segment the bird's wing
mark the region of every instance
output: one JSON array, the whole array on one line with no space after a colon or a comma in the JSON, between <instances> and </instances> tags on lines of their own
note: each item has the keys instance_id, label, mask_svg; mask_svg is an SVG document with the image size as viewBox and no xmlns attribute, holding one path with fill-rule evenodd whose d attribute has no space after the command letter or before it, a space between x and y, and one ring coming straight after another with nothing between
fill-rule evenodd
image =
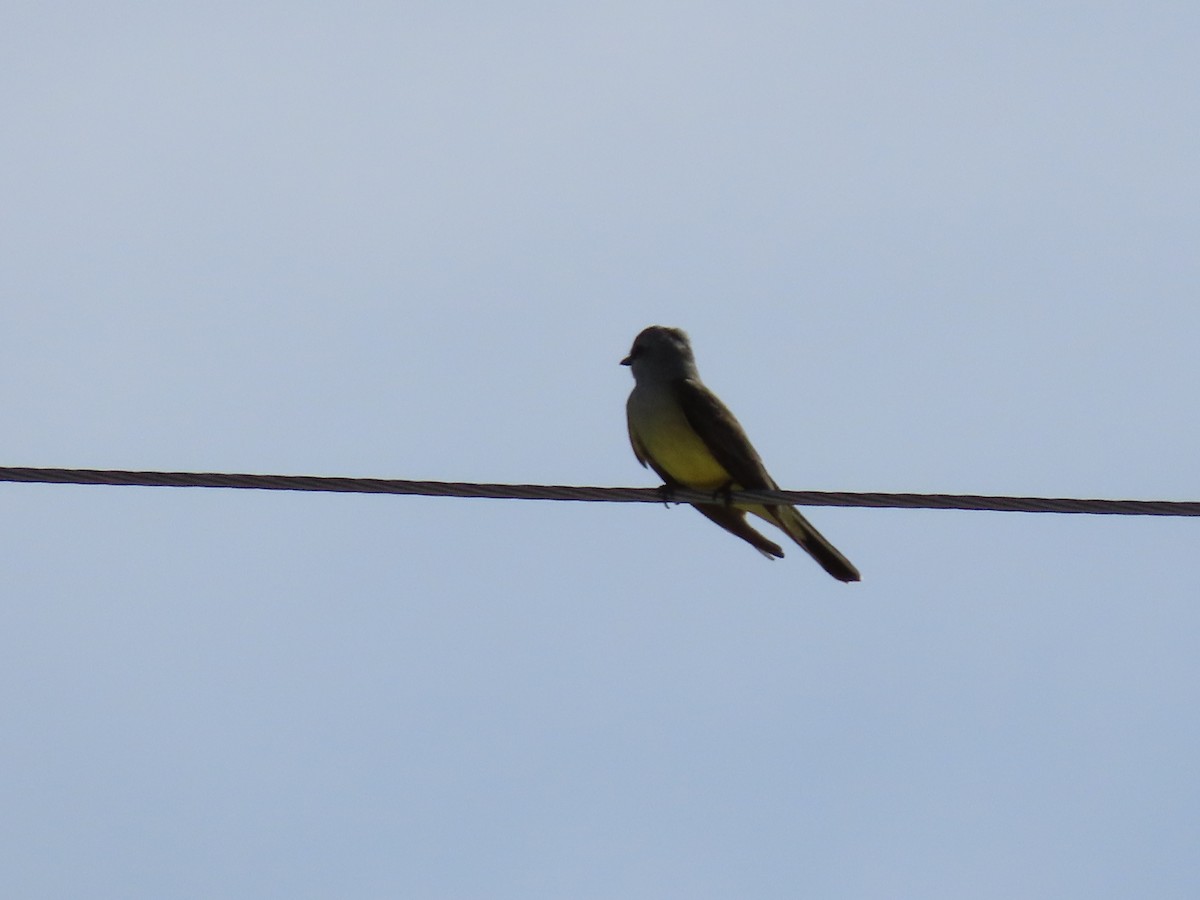
<instances>
[{"instance_id":1,"label":"bird's wing","mask_svg":"<svg viewBox=\"0 0 1200 900\"><path fill-rule=\"evenodd\" d=\"M688 423L739 487L750 490L769 490L777 487L766 470L761 459L735 417L716 395L701 383L691 379L681 379L673 384L679 403Z\"/></svg>"},{"instance_id":2,"label":"bird's wing","mask_svg":"<svg viewBox=\"0 0 1200 900\"><path fill-rule=\"evenodd\" d=\"M644 467L648 465L648 454L645 449L633 426L632 422L627 416L627 424L629 439L635 456L639 462Z\"/></svg>"}]
</instances>

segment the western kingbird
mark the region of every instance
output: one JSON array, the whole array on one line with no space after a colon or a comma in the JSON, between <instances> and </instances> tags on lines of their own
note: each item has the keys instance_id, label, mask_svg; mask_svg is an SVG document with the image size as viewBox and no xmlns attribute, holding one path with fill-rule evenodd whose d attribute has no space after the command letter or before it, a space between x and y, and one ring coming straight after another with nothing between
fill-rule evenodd
<instances>
[{"instance_id":1,"label":"western kingbird","mask_svg":"<svg viewBox=\"0 0 1200 900\"><path fill-rule=\"evenodd\" d=\"M701 382L687 335L680 329L652 325L637 335L630 353L621 363L630 366L636 382L626 405L629 436L637 460L653 469L669 487L684 487L718 493L741 490L779 490L739 423L725 405ZM782 529L835 578L847 583L861 580L858 570L794 508L786 505L724 505L716 504L694 504L697 510L723 528L751 544L768 558L784 557L782 549L750 526L745 517L747 511Z\"/></svg>"}]
</instances>

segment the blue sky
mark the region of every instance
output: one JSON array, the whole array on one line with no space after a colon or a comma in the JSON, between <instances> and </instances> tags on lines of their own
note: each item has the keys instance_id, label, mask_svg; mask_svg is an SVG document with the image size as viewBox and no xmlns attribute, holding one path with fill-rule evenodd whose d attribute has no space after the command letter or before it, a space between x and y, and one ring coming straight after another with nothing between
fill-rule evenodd
<instances>
[{"instance_id":1,"label":"blue sky","mask_svg":"<svg viewBox=\"0 0 1200 900\"><path fill-rule=\"evenodd\" d=\"M0 140L0 394L6 419L4 465L268 472L479 481L655 485L628 449L623 414L630 373L616 364L645 324L688 329L704 377L737 414L784 487L1196 500L1200 210L1200 13L1179 4L639 4L108 4L9 4L0 38L4 133ZM798 550L773 564L687 508L2 484L0 862L14 897L1193 897L1200 889L1197 524L1186 520L814 508L809 515L864 573L860 586L833 582Z\"/></svg>"}]
</instances>

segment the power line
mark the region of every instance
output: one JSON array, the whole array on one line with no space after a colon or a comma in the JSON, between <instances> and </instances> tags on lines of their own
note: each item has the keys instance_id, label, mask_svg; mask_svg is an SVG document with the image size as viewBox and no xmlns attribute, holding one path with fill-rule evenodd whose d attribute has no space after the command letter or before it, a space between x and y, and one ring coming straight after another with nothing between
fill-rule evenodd
<instances>
[{"instance_id":1,"label":"power line","mask_svg":"<svg viewBox=\"0 0 1200 900\"><path fill-rule=\"evenodd\" d=\"M0 467L0 482L218 488L411 495L441 497L608 502L650 502L725 503L725 496L680 488L667 494L657 488L634 488L453 482L314 476L10 467ZM803 491L746 491L730 493L728 500L816 506L916 509L933 509L1117 515L1200 516L1200 501L1173 501L1049 498L951 494Z\"/></svg>"}]
</instances>

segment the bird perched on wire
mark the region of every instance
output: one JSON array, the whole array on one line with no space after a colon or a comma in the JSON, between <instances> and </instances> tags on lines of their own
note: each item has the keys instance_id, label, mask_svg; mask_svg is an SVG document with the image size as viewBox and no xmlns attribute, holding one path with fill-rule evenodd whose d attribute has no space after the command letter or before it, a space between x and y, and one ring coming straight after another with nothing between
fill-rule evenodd
<instances>
[{"instance_id":1,"label":"bird perched on wire","mask_svg":"<svg viewBox=\"0 0 1200 900\"><path fill-rule=\"evenodd\" d=\"M847 583L861 580L858 570L791 505L719 503L719 494L742 490L779 490L740 424L720 399L701 382L687 334L678 328L649 326L636 337L629 355L620 362L631 367L635 383L626 405L629 436L636 458L663 478L666 488L681 487L714 492L714 504L694 504L695 508L718 525L752 545L768 558L784 557L781 547L752 528L746 519L747 511L780 528L807 552L833 577Z\"/></svg>"}]
</instances>

